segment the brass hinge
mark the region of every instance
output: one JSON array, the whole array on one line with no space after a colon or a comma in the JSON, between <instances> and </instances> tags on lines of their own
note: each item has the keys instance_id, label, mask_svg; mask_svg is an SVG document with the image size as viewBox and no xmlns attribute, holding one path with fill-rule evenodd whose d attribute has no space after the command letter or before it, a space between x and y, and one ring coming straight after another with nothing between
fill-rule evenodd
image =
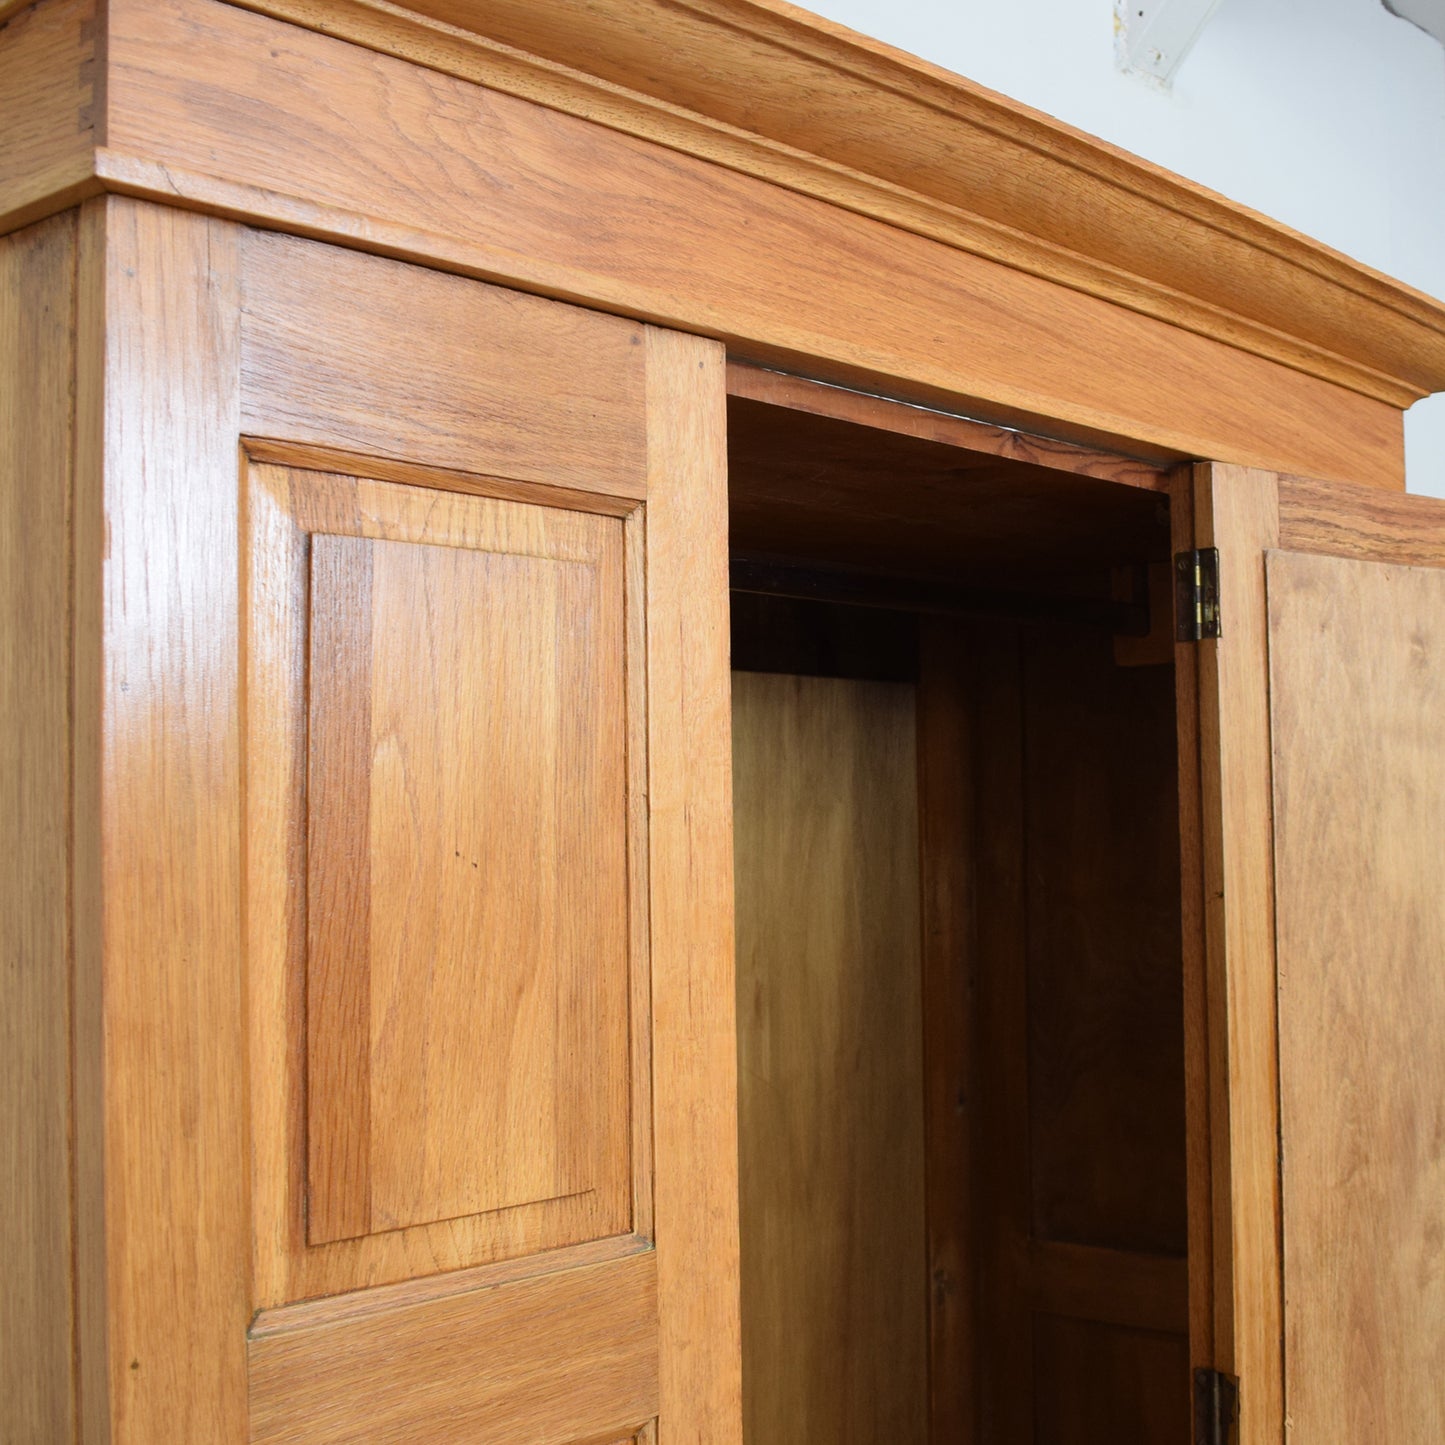
<instances>
[{"instance_id":1,"label":"brass hinge","mask_svg":"<svg viewBox=\"0 0 1445 1445\"><path fill-rule=\"evenodd\" d=\"M1199 1368L1194 1371L1195 1445L1230 1445L1234 1441L1238 1399L1238 1384L1234 1378L1210 1368Z\"/></svg>"},{"instance_id":2,"label":"brass hinge","mask_svg":"<svg viewBox=\"0 0 1445 1445\"><path fill-rule=\"evenodd\" d=\"M1178 641L1187 642L1216 639L1221 636L1219 600L1219 552L1214 548L1180 551L1175 558L1176 610L1176 636Z\"/></svg>"}]
</instances>

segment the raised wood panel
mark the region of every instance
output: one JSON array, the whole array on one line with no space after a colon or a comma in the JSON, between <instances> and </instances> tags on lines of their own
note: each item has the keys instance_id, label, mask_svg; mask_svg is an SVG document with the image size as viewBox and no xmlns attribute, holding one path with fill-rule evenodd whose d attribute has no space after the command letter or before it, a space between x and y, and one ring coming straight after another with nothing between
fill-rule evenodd
<instances>
[{"instance_id":1,"label":"raised wood panel","mask_svg":"<svg viewBox=\"0 0 1445 1445\"><path fill-rule=\"evenodd\" d=\"M1290 1439L1356 1445L1385 1440L1431 1440L1445 1436L1445 1273L1441 1259L1445 1163L1445 997L1440 974L1445 928L1439 901L1445 844L1445 669L1445 572L1274 551L1267 559L1278 949L1285 1326L1285 1403Z\"/></svg>"},{"instance_id":2,"label":"raised wood panel","mask_svg":"<svg viewBox=\"0 0 1445 1445\"><path fill-rule=\"evenodd\" d=\"M0 137L0 231L18 228L79 199L89 188L94 146L103 138L101 110L103 87L98 49L101 28L94 0L45 0L10 12L0 4Z\"/></svg>"},{"instance_id":3,"label":"raised wood panel","mask_svg":"<svg viewBox=\"0 0 1445 1445\"><path fill-rule=\"evenodd\" d=\"M11 847L0 877L0 1256L5 1274L0 1309L0 1439L65 1443L73 1438L72 1330L73 1326L70 1033L70 788L71 536L77 241L77 219L73 212L0 240L0 812Z\"/></svg>"},{"instance_id":4,"label":"raised wood panel","mask_svg":"<svg viewBox=\"0 0 1445 1445\"><path fill-rule=\"evenodd\" d=\"M737 673L733 685L740 1151L745 1435L752 1445L788 1445L797 1440L922 1442L928 1439L927 1322L915 691L910 685Z\"/></svg>"},{"instance_id":5,"label":"raised wood panel","mask_svg":"<svg viewBox=\"0 0 1445 1445\"><path fill-rule=\"evenodd\" d=\"M254 215L276 226L337 238L720 337L753 359L796 361L827 377L928 398L970 399L994 418L1125 440L1171 455L1213 455L1398 487L1403 457L1399 410L1129 310L650 143L335 40L205 0L173 4L122 4L112 13L109 146L97 163L110 184ZM357 128L356 116L386 117L385 126Z\"/></svg>"},{"instance_id":6,"label":"raised wood panel","mask_svg":"<svg viewBox=\"0 0 1445 1445\"><path fill-rule=\"evenodd\" d=\"M637 422L643 406L644 363L640 325L413 266L279 235L248 232L243 252L243 425L248 434L479 473L632 498L645 494L645 434Z\"/></svg>"},{"instance_id":7,"label":"raised wood panel","mask_svg":"<svg viewBox=\"0 0 1445 1445\"><path fill-rule=\"evenodd\" d=\"M979 901L971 965L978 996L975 1150L989 1164L976 1176L981 1314L978 1341L980 1439L1014 1442L1056 1439L1066 1410L1097 1428L1112 1415L1156 1445L1182 1438L1170 1420L1188 1405L1188 1300L1184 1056L1173 680L1167 667L1118 667L1108 635L1083 629L997 628L969 627L962 658L973 740L975 819L970 838ZM1110 1339L1104 1375L1073 1401L1074 1374L1055 1380L1049 1320L1071 1339ZM1178 1362L1162 1375L1153 1356ZM1142 1403L1130 1394L1147 1377Z\"/></svg>"},{"instance_id":8,"label":"raised wood panel","mask_svg":"<svg viewBox=\"0 0 1445 1445\"><path fill-rule=\"evenodd\" d=\"M629 1230L632 1220L631 1138L646 1131L646 1090L634 1091L629 1066L631 993L647 952L631 921L627 855L645 845L628 792L626 674L623 520L265 466L252 471L250 685L253 1038L257 1054L256 1155L258 1299L267 1304L458 1267ZM306 858L304 894L286 858Z\"/></svg>"},{"instance_id":9,"label":"raised wood panel","mask_svg":"<svg viewBox=\"0 0 1445 1445\"><path fill-rule=\"evenodd\" d=\"M1037 1439L1053 1445L1094 1445L1107 1440L1113 1445L1181 1445L1192 1438L1192 1401L1187 1344L1182 1335L1166 1335L1041 1313L1034 1323L1034 1369L1037 1393Z\"/></svg>"},{"instance_id":10,"label":"raised wood panel","mask_svg":"<svg viewBox=\"0 0 1445 1445\"><path fill-rule=\"evenodd\" d=\"M593 555L563 547L541 557L442 545L316 535L311 538L308 777L308 1140L311 1151L308 1234L313 1243L342 1236L324 1218L325 1183L354 1187L369 1216L354 1232L396 1228L589 1192L610 1158L625 1158L625 1140L595 1115L600 1083L625 1073L627 910L620 522L596 518ZM322 1129L331 1092L360 1095L361 1119ZM321 1068L334 1044L361 1041L361 1070ZM355 1142L369 1137L368 1167L349 1178L345 1166ZM359 1022L347 1017L353 989L370 1003ZM347 937L357 919L369 937Z\"/></svg>"},{"instance_id":11,"label":"raised wood panel","mask_svg":"<svg viewBox=\"0 0 1445 1445\"><path fill-rule=\"evenodd\" d=\"M1183 1258L1187 1245L1176 752L1173 679L1168 667L1114 667L1111 644L1103 635L1060 632L1027 636L1024 653L1024 771L1029 965L1028 1093L1032 1233L1038 1238Z\"/></svg>"},{"instance_id":12,"label":"raised wood panel","mask_svg":"<svg viewBox=\"0 0 1445 1445\"><path fill-rule=\"evenodd\" d=\"M288 1310L267 1311L258 1318L249 1342L250 1445L338 1445L359 1440L466 1440L471 1445L564 1445L610 1439L658 1414L657 1299L656 1258L648 1251L623 1259L307 1326L288 1327Z\"/></svg>"}]
</instances>

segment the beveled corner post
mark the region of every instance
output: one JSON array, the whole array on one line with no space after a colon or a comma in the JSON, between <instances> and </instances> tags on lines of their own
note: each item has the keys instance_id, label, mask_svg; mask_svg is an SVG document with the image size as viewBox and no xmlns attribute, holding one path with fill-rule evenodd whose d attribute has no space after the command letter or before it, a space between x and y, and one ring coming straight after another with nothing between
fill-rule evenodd
<instances>
[{"instance_id":1,"label":"beveled corner post","mask_svg":"<svg viewBox=\"0 0 1445 1445\"><path fill-rule=\"evenodd\" d=\"M970 83L769 0L479 3L425 0L408 10L379 0L259 0L247 10L215 0L14 0L0 4L0 228L10 231L102 190L130 194L413 260L724 340L733 354L834 380L1168 461L1199 456L1399 487L1403 471L1400 409L1445 383L1445 315L1438 303L1221 198Z\"/></svg>"}]
</instances>

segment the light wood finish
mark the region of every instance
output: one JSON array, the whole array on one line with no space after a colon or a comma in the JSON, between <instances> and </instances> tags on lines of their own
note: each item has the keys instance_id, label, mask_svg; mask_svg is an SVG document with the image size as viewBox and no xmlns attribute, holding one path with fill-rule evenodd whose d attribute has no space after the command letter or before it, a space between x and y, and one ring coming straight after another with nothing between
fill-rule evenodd
<instances>
[{"instance_id":1,"label":"light wood finish","mask_svg":"<svg viewBox=\"0 0 1445 1445\"><path fill-rule=\"evenodd\" d=\"M250 1316L240 869L241 805L237 448L239 429L238 230L226 222L121 200L104 205L103 453L98 474L83 469L77 477L77 526L104 530L107 563L77 580L83 596L99 587L103 646L99 815L86 817L100 839L99 899L77 892L77 909L100 908L100 939L77 954L77 1008L103 1007L105 1318L108 1346L110 1438L117 1444L179 1438L228 1444L246 1439L245 1328ZM96 1343L83 1319L88 1356ZM82 1232L102 1221L81 1217Z\"/></svg>"},{"instance_id":2,"label":"light wood finish","mask_svg":"<svg viewBox=\"0 0 1445 1445\"><path fill-rule=\"evenodd\" d=\"M917 1445L929 1439L917 782L914 688L905 684L738 673L733 676L734 837L737 907L739 1104L745 1436L752 1445L783 1445L807 1438L862 1445L883 1439Z\"/></svg>"},{"instance_id":3,"label":"light wood finish","mask_svg":"<svg viewBox=\"0 0 1445 1445\"><path fill-rule=\"evenodd\" d=\"M350 449L367 455L640 499L645 491L645 439L636 422L643 402L642 328L632 323L413 267L282 236L248 235L244 252L244 430L251 436L282 436L289 442Z\"/></svg>"},{"instance_id":4,"label":"light wood finish","mask_svg":"<svg viewBox=\"0 0 1445 1445\"><path fill-rule=\"evenodd\" d=\"M28 7L0 5L0 137L0 231L16 229L74 203L93 188L94 149L102 139L103 78L99 43L101 31L95 0L46 0Z\"/></svg>"},{"instance_id":5,"label":"light wood finish","mask_svg":"<svg viewBox=\"0 0 1445 1445\"><path fill-rule=\"evenodd\" d=\"M0 878L0 1245L5 1274L0 1307L0 1439L70 1442L74 1414L70 1033L70 683L72 608L70 597L77 225L73 212L0 240L0 525L0 806L11 848Z\"/></svg>"},{"instance_id":6,"label":"light wood finish","mask_svg":"<svg viewBox=\"0 0 1445 1445\"><path fill-rule=\"evenodd\" d=\"M1440 975L1445 929L1439 903L1441 857L1445 855L1445 771L1442 762L1445 674L1438 665L1445 617L1445 572L1276 551L1267 560L1278 943L1287 1439L1346 1444L1445 1437L1445 1272L1441 1263L1441 1202L1445 1197L1445 997ZM1421 530L1393 529L1393 542L1404 550ZM1431 501L1435 537L1445 508Z\"/></svg>"},{"instance_id":7,"label":"light wood finish","mask_svg":"<svg viewBox=\"0 0 1445 1445\"><path fill-rule=\"evenodd\" d=\"M946 405L1076 438L1082 434L1173 457L1207 455L1399 486L1402 457L1400 413L1392 407L1126 309L642 140L208 0L117 0L109 39L110 135L96 167L107 185L331 238L720 337L752 360L794 362L818 377ZM386 126L358 130L354 116L386 116Z\"/></svg>"},{"instance_id":8,"label":"light wood finish","mask_svg":"<svg viewBox=\"0 0 1445 1445\"><path fill-rule=\"evenodd\" d=\"M1445 520L1435 497L1382 493L1347 482L1334 483L1283 475L1278 482L1280 545L1285 548L1374 561L1445 567Z\"/></svg>"},{"instance_id":9,"label":"light wood finish","mask_svg":"<svg viewBox=\"0 0 1445 1445\"><path fill-rule=\"evenodd\" d=\"M359 1439L464 1439L477 1445L573 1445L576 1441L604 1439L657 1413L657 1259L648 1251L625 1260L515 1282L307 1328L288 1328L285 1309L262 1315L252 1336L251 1445L338 1445Z\"/></svg>"},{"instance_id":10,"label":"light wood finish","mask_svg":"<svg viewBox=\"0 0 1445 1445\"><path fill-rule=\"evenodd\" d=\"M660 1439L694 1445L740 1445L741 1405L738 1282L738 1194L727 589L725 359L720 345L651 329L646 333L649 463L647 512L648 776L649 782L656 1236L660 1325Z\"/></svg>"},{"instance_id":11,"label":"light wood finish","mask_svg":"<svg viewBox=\"0 0 1445 1445\"><path fill-rule=\"evenodd\" d=\"M747 68L738 95L775 85L772 100L726 122L735 87L698 91L689 63L663 83L710 117L626 87L657 88L657 60L638 54L635 38L675 27L681 16L651 0L623 0L602 10L524 22L514 40L562 49L585 68L616 68L620 85L389 5L361 0L264 0L260 5L329 35L367 71L385 53L428 94L489 94L509 106L534 106L633 156L685 161L719 191L795 199L796 226L827 216L845 230L925 243L917 275L927 277L949 256L984 304L968 331L976 345L1002 285L1035 282L1033 311L1050 295L1060 316L1049 336L1085 335L1064 313L1079 311L1119 330L1109 368L1090 366L1098 351L1080 350L1072 389L1118 374L1112 407L1066 391L1046 406L1037 369L1058 347L1035 346L984 389L978 379L996 366L939 376L926 348L890 375L916 392L979 397L999 420L1050 419L1055 428L1098 432L1186 454L1215 453L1322 474L1370 476L1368 447L1355 470L1328 444L1307 455L1268 454L1269 437L1289 434L1258 399L1305 375L1333 384L1300 390L1290 409L1346 448L1362 423L1394 452L1378 479L1398 484L1400 440L1390 435L1388 413L1436 386L1445 349L1437 304L1255 215L965 83L838 34L814 18L789 37L748 35L753 19L789 32L801 22L737 0L709 19L689 9L679 57L704 43L709 76L723 64ZM599 270L560 248L549 258L518 234L480 245L457 233L465 206L450 218L362 201L315 172L317 126L339 126L333 161L359 141L348 114L386 115L394 139L401 140L406 106L361 100L370 80L323 61L322 72L341 89L324 100L316 76L301 87L321 106L309 116L281 74L300 57L294 28L270 30L281 48L246 46L220 65L202 59L212 28L191 25L177 55L201 60L180 91L214 99L219 78L233 73L274 108L267 120L246 102L185 158L175 150L211 108L210 101L163 120L158 95L134 95L125 80L153 82L169 62L132 31L153 5L111 6L113 53L105 66L106 126L58 169L45 165L45 143L16 149L31 180L0 207L0 225L13 227L102 187L210 208L628 309L641 317L746 339L755 356L817 354L845 381L890 376L870 338L885 335L869 317L842 347L796 346L777 326L745 327L724 286L688 317L667 308L668 291L649 285L651 259L599 291ZM479 173L475 154L460 149L442 177L434 168L439 134L429 128L389 170L417 179L436 174L438 195L455 196L475 182L484 212L509 183ZM1183 380L1229 375L1241 423L1231 430L1229 406L1210 412L1216 432L1180 429L1200 391ZM280 167L264 177L224 163L227 135L244 144L245 122L256 126L256 147L275 151ZM1130 397L1176 379L1174 432L1160 431L1163 410L1141 431ZM938 126L954 133L946 170L911 148ZM1123 375L1138 352L1167 351L1171 335L1183 351L1173 363ZM613 230L614 211L597 235L637 258L655 251ZM305 156L284 156L285 110L294 110ZM65 64L46 70L47 95L76 89ZM800 83L821 100L801 123L790 99ZM1352 408L1332 387L1383 400L1382 409ZM487 29L509 29L523 12L511 5L508 19L489 9ZM860 105L880 115L864 141L855 124ZM775 297L750 310L756 321L781 314ZM801 275L784 313L816 288ZM996 359L1008 362L1008 325L1000 326ZM597 25L610 32L609 53L588 38ZM1182 216L1201 244L1177 244ZM807 53L844 46L817 69ZM929 315L957 311L938 294ZM735 312L731 326L718 325L719 308ZM979 212L1001 204L1007 219ZM161 125L143 136L147 114Z\"/></svg>"},{"instance_id":12,"label":"light wood finish","mask_svg":"<svg viewBox=\"0 0 1445 1445\"><path fill-rule=\"evenodd\" d=\"M410 8L441 23L429 26L390 4L347 5L331 0L248 0L255 7L642 136L1143 312L1401 403L1440 386L1444 360L1437 303L1234 203L956 75L775 0L710 0L682 7L641 0L582 7L573 0L512 0L480 6L473 0L417 0Z\"/></svg>"},{"instance_id":13,"label":"light wood finish","mask_svg":"<svg viewBox=\"0 0 1445 1445\"><path fill-rule=\"evenodd\" d=\"M1278 1441L1283 1433L1277 1006L1275 984L1274 885L1264 552L1279 543L1279 513L1274 475L1221 466L1199 466L1194 474L1196 546L1219 548L1222 637L1198 648L1199 728L1208 1013L1210 1124L1212 1134L1214 1359L1206 1362L1241 1378L1240 1439Z\"/></svg>"},{"instance_id":14,"label":"light wood finish","mask_svg":"<svg viewBox=\"0 0 1445 1445\"><path fill-rule=\"evenodd\" d=\"M106 1439L110 1411L106 1226L103 945L101 802L105 633L104 596L99 581L108 543L103 487L107 441L106 376L108 202L96 198L80 208L76 278L75 422L72 501L71 856L71 944L73 960L71 1049L74 1290L74 1341L77 1435L80 1440Z\"/></svg>"},{"instance_id":15,"label":"light wood finish","mask_svg":"<svg viewBox=\"0 0 1445 1445\"><path fill-rule=\"evenodd\" d=\"M1170 469L1145 461L995 426L958 415L859 392L744 363L731 362L728 369L728 395L821 416L995 456L1149 490L1164 491L1169 487Z\"/></svg>"},{"instance_id":16,"label":"light wood finish","mask_svg":"<svg viewBox=\"0 0 1445 1445\"><path fill-rule=\"evenodd\" d=\"M1204 837L1200 747L1199 646L1176 642L1174 649L1175 712L1178 773L1182 1003L1184 1054L1190 1363L1195 1367L1211 1367L1214 1361L1213 1126L1211 1114L1210 993L1207 966ZM1195 532L1192 468L1179 468L1173 476L1170 511L1171 553L1193 549Z\"/></svg>"},{"instance_id":17,"label":"light wood finish","mask_svg":"<svg viewBox=\"0 0 1445 1445\"><path fill-rule=\"evenodd\" d=\"M442 72L380 54L392 20L405 32L417 23L395 15L357 46L200 0L169 11L149 0L120 0L107 11L106 132L76 182L55 183L50 205L69 203L86 185L214 210L719 336L752 359L798 365L826 379L974 411L997 420L1162 456L1202 455L1399 486L1403 457L1398 408L1301 371L1242 350L1186 322L1180 327L1074 288L800 191L796 176L756 177L678 147L628 135L476 84L489 78L451 60L448 39L419 57ZM1384 290L1367 306L1369 326L1340 340L1345 351L1369 345L1392 298L1407 310L1420 299L1371 277ZM1346 315L1358 300L1348 268L1330 283L1330 316ZM311 13L313 24L354 33L346 16L376 19L373 9ZM1327 254L1303 244L1296 278L1329 269ZM1259 334L1277 338L1299 308L1295 297ZM937 317L960 317L956 332L939 336ZM1410 325L1431 335L1429 308ZM1224 289L1242 292L1230 262ZM358 130L353 116L387 119Z\"/></svg>"},{"instance_id":18,"label":"light wood finish","mask_svg":"<svg viewBox=\"0 0 1445 1445\"><path fill-rule=\"evenodd\" d=\"M74 840L75 1344L84 1432L123 1445L173 1437L236 1445L251 1438L247 1399L264 1401L264 1430L309 1438L308 1416L325 1384L314 1354L269 1376L284 1329L354 1345L368 1388L349 1392L353 1413L380 1391L413 1433L437 1434L426 1354L410 1365L387 1316L444 1330L461 1292L492 1298L526 1282L554 1356L575 1345L590 1392L617 1405L556 1428L558 1444L647 1437L652 1418L683 1440L738 1441L739 1405L723 478L724 359L715 344L649 332L630 426L647 470L647 501L537 480L497 479L393 456L384 466L401 480L292 485L297 469L247 458L243 425L269 432L269 455L363 456L371 434L330 417L331 447L286 441L284 416L269 429L242 309L242 249L255 238L229 222L112 198L86 208L79 262L73 648ZM307 1249L304 1216L304 970L306 862L292 814L304 810L307 712L321 756L313 821L327 814L326 753L362 752L360 706L344 726L294 692L290 711L271 706L307 668L307 595L324 616L313 671L324 687L359 702L325 635L358 653L360 538L371 570L370 742L380 725L417 766L439 755L462 783L484 766L498 698L475 728L402 686L420 656L473 695L480 686L470 648L494 643L514 664L515 729L559 761L558 786L533 778L558 832L587 829L588 867L569 871L520 845L501 884L511 906L540 886L562 929L545 962L586 959L588 983L539 1028L516 1038L540 1070L556 1155L569 1190L581 1156L597 1188L538 1205L574 1214L550 1236L534 1220L510 1230L494 1195L473 1198L446 1168L395 1169L375 1225L418 1216L432 1221ZM408 1145L452 1156L476 1147L456 1091L375 1131L376 1121L416 1096L393 1084L369 1095L369 1173ZM408 931L437 945L443 973L419 972L395 949L389 978L446 995L431 1033L455 1032L466 1003L445 979L447 926L408 916ZM511 1411L545 1432L566 1413L568 1391L519 1378ZM318 894L338 893L351 922L347 845L319 828ZM401 885L387 850L408 841L388 824L379 843L369 825L371 912ZM481 852L456 804L413 794L456 852ZM532 646L472 606L481 591L526 605ZM589 1281L637 1276L655 1271L660 1310L635 1292L597 1302ZM327 416L326 369L293 366L287 416L304 407L308 375ZM393 814L382 760L369 765L370 806ZM561 397L576 368L562 352L543 391ZM450 866L445 846L417 842L424 872ZM416 1060L373 1049L369 1066L402 1073ZM508 1381L472 1369L472 1400ZM557 1173L523 1178L523 1193L557 1188ZM417 1073L457 1080L430 1051ZM314 571L297 536L322 534ZM431 1220L459 1205L487 1211L464 1220ZM403 292L418 273L395 266L387 282ZM567 1088L566 1069L586 1070L585 1096ZM528 788L521 764L507 767L506 787ZM418 588L440 609L423 629ZM664 963L654 986L647 961L654 942ZM534 1058L556 1044L558 1073ZM280 1393L296 1388L292 1423Z\"/></svg>"},{"instance_id":19,"label":"light wood finish","mask_svg":"<svg viewBox=\"0 0 1445 1445\"><path fill-rule=\"evenodd\" d=\"M262 466L250 486L249 756L252 1039L257 1301L263 1305L499 1259L630 1228L630 1133L646 1133L645 1111L630 1119L628 999L634 971L645 981L645 939L629 937L627 852L645 850L646 834L627 822L623 525L618 519ZM310 874L305 896L291 883L301 856Z\"/></svg>"},{"instance_id":20,"label":"light wood finish","mask_svg":"<svg viewBox=\"0 0 1445 1445\"><path fill-rule=\"evenodd\" d=\"M571 0L479 7L464 0L426 0L409 10L378 0L250 0L254 8L441 73L546 106L945 245L1402 406L1440 386L1445 364L1439 304L1255 213L949 73L771 0L715 0L681 10L650 0L624 0L580 11ZM48 178L52 190L165 183L149 159L109 153L101 151ZM33 177L44 173L42 148L16 148ZM803 112L793 102L798 92L815 98ZM62 66L57 90L70 88Z\"/></svg>"},{"instance_id":21,"label":"light wood finish","mask_svg":"<svg viewBox=\"0 0 1445 1445\"><path fill-rule=\"evenodd\" d=\"M980 1099L976 939L978 903L973 854L975 819L974 720L968 686L970 674L965 631L954 623L932 618L919 620L917 705L922 1031L924 1082L924 1149L929 1343L928 1379L930 1440L968 1445L976 1438L978 1413L979 1267L977 1197L985 1165L975 1129Z\"/></svg>"}]
</instances>

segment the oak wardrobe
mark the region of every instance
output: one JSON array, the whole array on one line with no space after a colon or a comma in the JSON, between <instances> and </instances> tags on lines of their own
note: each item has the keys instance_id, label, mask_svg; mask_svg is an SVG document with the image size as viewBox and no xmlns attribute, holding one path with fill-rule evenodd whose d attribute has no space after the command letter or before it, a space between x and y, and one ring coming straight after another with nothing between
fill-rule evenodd
<instances>
[{"instance_id":1,"label":"oak wardrobe","mask_svg":"<svg viewBox=\"0 0 1445 1445\"><path fill-rule=\"evenodd\" d=\"M1444 1163L1445 503L1403 493L1402 408L1445 383L1445 311L1434 301L1085 135L774 0L0 0L0 781L13 845L0 888L4 1177L0 1437L19 1442L467 1442L471 1445L1017 1445L1428 1441L1445 1434L1445 1275L1439 1264Z\"/></svg>"}]
</instances>

